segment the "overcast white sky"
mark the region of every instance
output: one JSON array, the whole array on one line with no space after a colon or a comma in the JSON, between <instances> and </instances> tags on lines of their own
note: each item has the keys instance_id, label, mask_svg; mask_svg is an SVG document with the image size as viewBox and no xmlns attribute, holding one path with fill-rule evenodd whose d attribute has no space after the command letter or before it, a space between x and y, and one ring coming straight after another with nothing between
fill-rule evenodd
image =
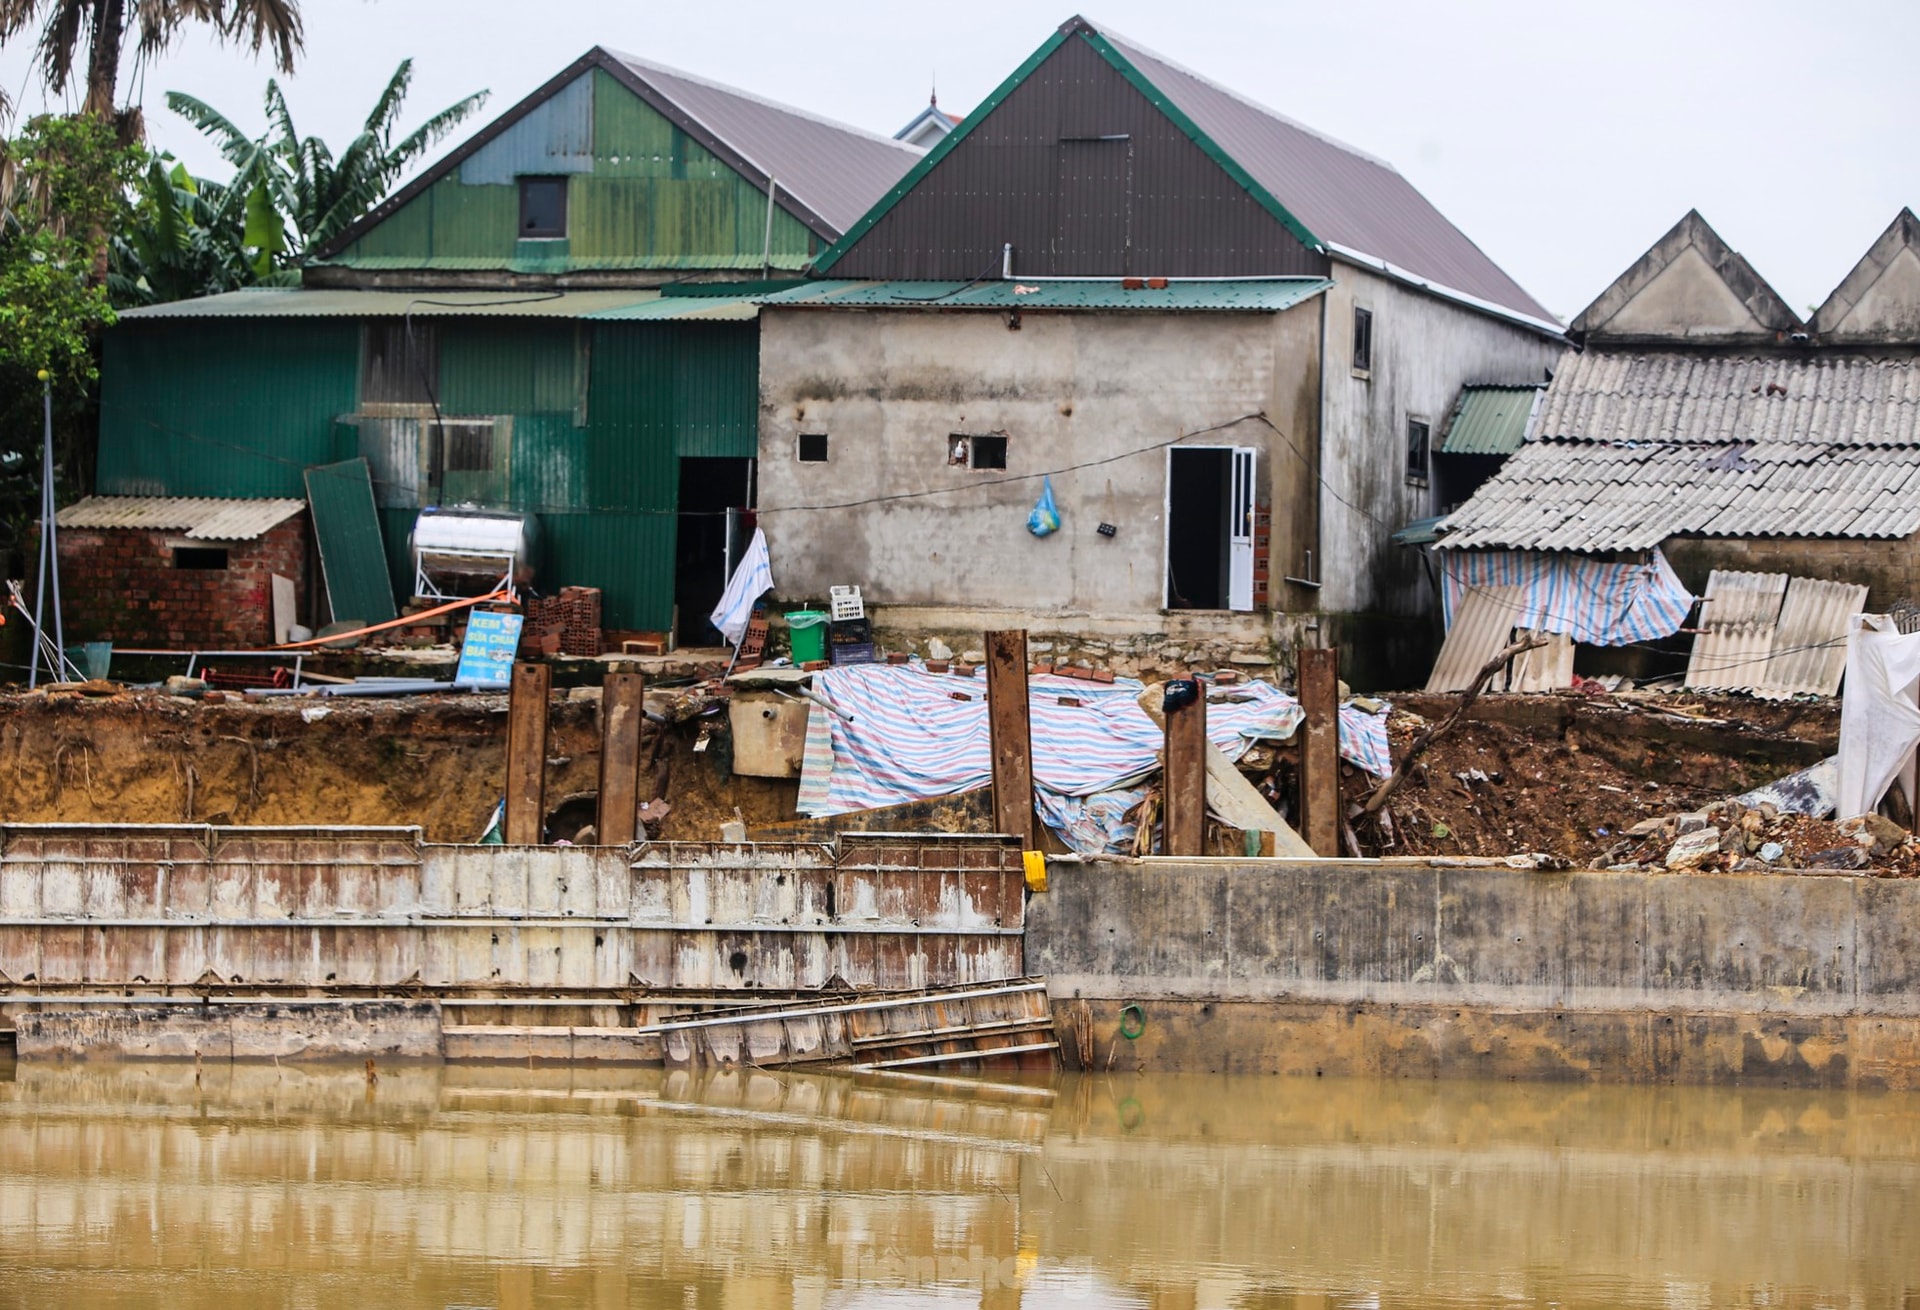
<instances>
[{"instance_id":1,"label":"overcast white sky","mask_svg":"<svg viewBox=\"0 0 1920 1310\"><path fill-rule=\"evenodd\" d=\"M1512 0L1386 0L1337 6L1288 0L1100 0L1086 15L1260 102L1391 161L1477 243L1564 320L1576 313L1690 207L1695 207L1798 309L1820 302L1903 205L1919 203L1920 5L1910 0L1616 0L1568 5ZM943 108L968 111L1074 11L1003 0L951 4L822 2L624 3L601 0L303 0L308 48L287 90L300 131L344 143L401 57L417 62L408 124L477 88L493 91L488 113L500 112L597 42L876 131L892 133L919 110L936 75ZM248 126L259 125L266 64L191 35L138 82L154 142L218 177L222 163L162 102L166 90L190 90ZM41 99L25 47L0 48L0 80L31 109Z\"/></svg>"}]
</instances>

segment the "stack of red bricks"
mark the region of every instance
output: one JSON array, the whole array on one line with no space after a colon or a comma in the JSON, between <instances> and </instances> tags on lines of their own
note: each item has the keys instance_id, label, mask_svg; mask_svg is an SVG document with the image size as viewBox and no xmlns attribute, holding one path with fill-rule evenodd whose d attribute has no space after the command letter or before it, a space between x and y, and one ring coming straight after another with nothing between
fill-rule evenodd
<instances>
[{"instance_id":1,"label":"stack of red bricks","mask_svg":"<svg viewBox=\"0 0 1920 1310\"><path fill-rule=\"evenodd\" d=\"M1268 605L1271 593L1270 583L1271 535L1271 510L1267 507L1256 507L1254 513L1253 604L1257 607L1264 607Z\"/></svg>"},{"instance_id":2,"label":"stack of red bricks","mask_svg":"<svg viewBox=\"0 0 1920 1310\"><path fill-rule=\"evenodd\" d=\"M561 649L564 654L593 657L602 653L601 604L602 593L599 588L571 586L561 588L559 597L562 607L561 632Z\"/></svg>"},{"instance_id":3,"label":"stack of red bricks","mask_svg":"<svg viewBox=\"0 0 1920 1310\"><path fill-rule=\"evenodd\" d=\"M566 654L580 656L597 656L602 652L601 593L597 587L564 587L556 597L527 597L524 603L525 615L520 649L523 654L534 655Z\"/></svg>"}]
</instances>

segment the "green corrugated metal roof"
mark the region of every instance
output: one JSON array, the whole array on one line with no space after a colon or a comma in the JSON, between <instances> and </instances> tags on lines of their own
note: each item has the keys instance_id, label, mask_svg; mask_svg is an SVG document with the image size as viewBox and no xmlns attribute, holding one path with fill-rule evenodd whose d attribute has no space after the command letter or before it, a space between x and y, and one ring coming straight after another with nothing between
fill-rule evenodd
<instances>
[{"instance_id":1,"label":"green corrugated metal roof","mask_svg":"<svg viewBox=\"0 0 1920 1310\"><path fill-rule=\"evenodd\" d=\"M750 299L670 296L656 300L597 312L589 316L598 321L657 321L726 322L751 321L759 315L759 304Z\"/></svg>"},{"instance_id":2,"label":"green corrugated metal roof","mask_svg":"<svg viewBox=\"0 0 1920 1310\"><path fill-rule=\"evenodd\" d=\"M413 316L585 318L604 310L628 307L660 299L654 290L569 291L552 293L500 291L386 291L343 289L259 288L123 311L119 317L129 320L169 318L229 318L390 317Z\"/></svg>"},{"instance_id":3,"label":"green corrugated metal roof","mask_svg":"<svg viewBox=\"0 0 1920 1310\"><path fill-rule=\"evenodd\" d=\"M740 296L663 296L656 290L577 291L552 293L497 291L475 292L260 288L124 311L119 316L128 319L192 318L323 318L414 317L584 319L728 322L753 320L758 314L757 304Z\"/></svg>"},{"instance_id":4,"label":"green corrugated metal roof","mask_svg":"<svg viewBox=\"0 0 1920 1310\"><path fill-rule=\"evenodd\" d=\"M988 309L1153 310L1167 312L1231 311L1274 312L1290 308L1327 290L1333 283L1319 277L1233 280L1169 280L1165 286L1128 289L1122 279L1053 280L964 282L870 281L822 281L761 298L762 305L778 306L914 309Z\"/></svg>"},{"instance_id":5,"label":"green corrugated metal roof","mask_svg":"<svg viewBox=\"0 0 1920 1310\"><path fill-rule=\"evenodd\" d=\"M1464 387L1440 447L1440 453L1475 455L1510 455L1521 448L1534 406L1544 387L1530 384L1519 386L1471 385Z\"/></svg>"}]
</instances>

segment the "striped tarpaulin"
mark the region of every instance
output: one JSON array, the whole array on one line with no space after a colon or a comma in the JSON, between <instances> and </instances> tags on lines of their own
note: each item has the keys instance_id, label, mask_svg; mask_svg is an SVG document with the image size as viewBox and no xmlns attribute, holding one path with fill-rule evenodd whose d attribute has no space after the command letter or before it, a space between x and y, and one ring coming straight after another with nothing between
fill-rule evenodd
<instances>
[{"instance_id":1,"label":"striped tarpaulin","mask_svg":"<svg viewBox=\"0 0 1920 1310\"><path fill-rule=\"evenodd\" d=\"M1657 548L1645 563L1608 563L1586 556L1555 552L1452 550L1438 550L1443 572L1443 603L1448 627L1468 588L1520 587L1522 608L1514 626L1569 635L1579 643L1614 646L1669 637L1680 629L1695 600Z\"/></svg>"},{"instance_id":2,"label":"striped tarpaulin","mask_svg":"<svg viewBox=\"0 0 1920 1310\"><path fill-rule=\"evenodd\" d=\"M813 692L833 709L815 708L811 717L800 790L799 810L817 818L990 786L991 768L985 679L929 673L916 664L849 666L816 672ZM1109 793L1132 788L1158 770L1163 731L1136 703L1144 685L1128 678L1104 685L1048 675L1031 678L1029 690L1038 814L1082 850L1096 831L1105 837L1101 848L1116 848L1123 807ZM1267 683L1209 685L1208 736L1231 759L1239 759L1255 740L1287 740L1304 717L1295 699ZM1390 770L1383 718L1348 706L1341 713L1341 754L1360 767L1381 776Z\"/></svg>"}]
</instances>

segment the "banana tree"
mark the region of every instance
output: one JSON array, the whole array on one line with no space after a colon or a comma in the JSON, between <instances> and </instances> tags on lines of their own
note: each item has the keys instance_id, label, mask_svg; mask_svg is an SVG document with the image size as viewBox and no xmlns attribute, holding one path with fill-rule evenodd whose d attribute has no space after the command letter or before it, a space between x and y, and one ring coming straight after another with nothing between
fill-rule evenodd
<instances>
[{"instance_id":1,"label":"banana tree","mask_svg":"<svg viewBox=\"0 0 1920 1310\"><path fill-rule=\"evenodd\" d=\"M151 304L225 292L258 281L259 248L249 254L244 215L244 197L227 186L195 177L169 155L151 155L135 182L133 213L124 230L113 237L108 288L116 307Z\"/></svg>"},{"instance_id":2,"label":"banana tree","mask_svg":"<svg viewBox=\"0 0 1920 1310\"><path fill-rule=\"evenodd\" d=\"M477 92L440 111L410 133L396 138L396 126L412 77L412 60L401 61L359 131L337 157L319 137L299 135L281 87L270 78L264 95L268 130L252 136L206 102L180 92L169 92L168 105L213 141L236 171L226 188L244 198L244 245L253 250L256 275L298 263L380 202L392 186L417 160L485 104L488 92Z\"/></svg>"}]
</instances>

